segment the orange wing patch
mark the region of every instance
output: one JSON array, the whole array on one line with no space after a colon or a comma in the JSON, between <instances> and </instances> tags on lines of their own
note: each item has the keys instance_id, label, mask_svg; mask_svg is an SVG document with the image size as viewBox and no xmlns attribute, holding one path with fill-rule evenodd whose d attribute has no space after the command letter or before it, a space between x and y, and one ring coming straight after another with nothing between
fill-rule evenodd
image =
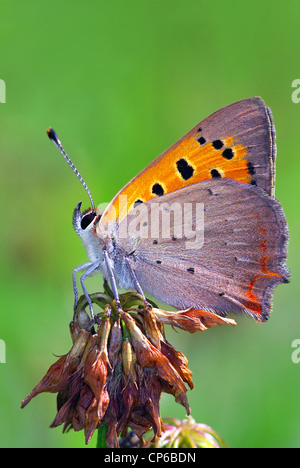
<instances>
[{"instance_id":1,"label":"orange wing patch","mask_svg":"<svg viewBox=\"0 0 300 468\"><path fill-rule=\"evenodd\" d=\"M258 280L262 278L266 278L270 279L275 277L281 279L284 277L277 273L271 271L267 269L267 262L270 257L267 250L266 232L264 228L260 225L260 233L264 236L260 244L261 252L262 250L261 265L262 273L255 275L250 283L249 288L246 294L246 300L243 301L243 305L252 312L260 317L262 313L262 304L256 296L253 291L255 287ZM257 316L257 321L264 321L264 320Z\"/></svg>"},{"instance_id":2,"label":"orange wing patch","mask_svg":"<svg viewBox=\"0 0 300 468\"><path fill-rule=\"evenodd\" d=\"M120 221L134 208L140 203L149 201L155 197L163 195L201 181L216 177L224 177L234 179L240 182L251 183L251 173L246 157L249 150L236 142L232 137L226 137L221 140L206 141L199 128L198 132L194 131L171 148L151 164L141 173L122 189L112 202L104 216L109 223L113 216Z\"/></svg>"}]
</instances>

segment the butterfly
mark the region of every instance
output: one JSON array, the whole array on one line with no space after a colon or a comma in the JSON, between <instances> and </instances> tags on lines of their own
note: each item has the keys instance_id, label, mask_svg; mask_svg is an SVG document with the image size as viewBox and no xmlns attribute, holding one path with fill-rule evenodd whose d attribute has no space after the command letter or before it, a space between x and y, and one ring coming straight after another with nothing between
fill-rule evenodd
<instances>
[{"instance_id":1,"label":"butterfly","mask_svg":"<svg viewBox=\"0 0 300 468\"><path fill-rule=\"evenodd\" d=\"M182 138L159 156L121 190L102 213L96 208L88 188L66 153L53 129L47 129L48 136L59 149L71 166L88 193L92 207L81 213L81 201L75 209L73 217L74 229L82 240L90 261L74 269L73 280L76 307L78 299L76 273L82 270L81 284L93 315L92 304L85 286L85 279L99 271L110 284L119 310L121 310L118 289L137 290L144 299L146 293L163 302L178 309L193 308L224 316L230 313L246 313L259 322L267 321L271 310L273 289L277 284L288 282L289 273L285 263L287 257L288 229L283 209L275 197L275 162L276 156L275 133L271 112L260 97L255 97L234 103L219 110L203 120Z\"/></svg>"}]
</instances>

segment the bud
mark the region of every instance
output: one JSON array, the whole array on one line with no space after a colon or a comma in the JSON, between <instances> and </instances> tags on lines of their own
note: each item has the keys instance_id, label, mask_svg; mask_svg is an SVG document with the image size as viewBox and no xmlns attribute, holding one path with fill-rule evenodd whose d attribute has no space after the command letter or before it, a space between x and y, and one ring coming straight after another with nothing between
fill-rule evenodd
<instances>
[{"instance_id":1,"label":"bud","mask_svg":"<svg viewBox=\"0 0 300 468\"><path fill-rule=\"evenodd\" d=\"M199 424L195 422L193 418L190 415L188 418L182 421L174 418L167 418L165 421L165 431L161 438L154 441L154 443L150 441L147 444L148 448L150 446L154 448L177 448L175 449L184 448L227 448L224 442L212 428L204 424Z\"/></svg>"}]
</instances>

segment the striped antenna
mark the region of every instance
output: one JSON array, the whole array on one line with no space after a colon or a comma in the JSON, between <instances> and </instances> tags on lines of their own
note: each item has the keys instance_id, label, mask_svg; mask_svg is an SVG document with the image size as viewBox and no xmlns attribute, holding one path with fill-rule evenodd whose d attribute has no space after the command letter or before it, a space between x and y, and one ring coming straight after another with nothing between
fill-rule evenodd
<instances>
[{"instance_id":1,"label":"striped antenna","mask_svg":"<svg viewBox=\"0 0 300 468\"><path fill-rule=\"evenodd\" d=\"M72 162L63 148L62 145L53 128L50 128L46 130L49 138L59 150L62 155L74 172L83 186L88 195L91 202L93 211L95 211L95 207L94 202L89 189L85 182L76 168Z\"/></svg>"}]
</instances>

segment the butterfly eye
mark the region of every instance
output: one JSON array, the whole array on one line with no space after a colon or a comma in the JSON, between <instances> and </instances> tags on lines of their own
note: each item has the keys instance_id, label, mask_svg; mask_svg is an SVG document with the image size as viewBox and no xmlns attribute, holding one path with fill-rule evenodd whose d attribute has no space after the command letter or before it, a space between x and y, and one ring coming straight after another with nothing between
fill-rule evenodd
<instances>
[{"instance_id":1,"label":"butterfly eye","mask_svg":"<svg viewBox=\"0 0 300 468\"><path fill-rule=\"evenodd\" d=\"M96 213L95 212L91 212L91 213L84 215L81 220L81 226L82 230L85 230L91 223L95 218L96 217Z\"/></svg>"}]
</instances>

